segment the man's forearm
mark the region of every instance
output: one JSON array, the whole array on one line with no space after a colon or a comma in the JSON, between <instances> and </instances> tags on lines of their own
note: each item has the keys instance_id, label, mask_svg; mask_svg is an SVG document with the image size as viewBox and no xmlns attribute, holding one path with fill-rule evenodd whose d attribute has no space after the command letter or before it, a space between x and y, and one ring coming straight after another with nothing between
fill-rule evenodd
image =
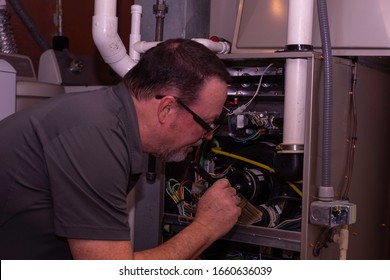
<instances>
[{"instance_id":1,"label":"man's forearm","mask_svg":"<svg viewBox=\"0 0 390 280\"><path fill-rule=\"evenodd\" d=\"M215 237L212 237L212 233L205 226L195 221L180 232L164 243L157 247L143 251L137 252L134 253L134 259L169 259L173 260L186 259L194 259L198 257L203 251L215 241Z\"/></svg>"}]
</instances>

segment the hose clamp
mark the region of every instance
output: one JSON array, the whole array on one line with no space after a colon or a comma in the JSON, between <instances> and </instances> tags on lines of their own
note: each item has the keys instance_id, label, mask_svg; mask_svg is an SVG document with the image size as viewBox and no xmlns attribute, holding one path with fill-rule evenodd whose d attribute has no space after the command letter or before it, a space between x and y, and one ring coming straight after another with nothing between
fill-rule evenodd
<instances>
[{"instance_id":1,"label":"hose clamp","mask_svg":"<svg viewBox=\"0 0 390 280\"><path fill-rule=\"evenodd\" d=\"M283 143L276 146L276 150L280 152L286 151L290 151L290 152L294 151L295 152L297 151L302 152L304 149L304 145L302 144L283 144Z\"/></svg>"}]
</instances>

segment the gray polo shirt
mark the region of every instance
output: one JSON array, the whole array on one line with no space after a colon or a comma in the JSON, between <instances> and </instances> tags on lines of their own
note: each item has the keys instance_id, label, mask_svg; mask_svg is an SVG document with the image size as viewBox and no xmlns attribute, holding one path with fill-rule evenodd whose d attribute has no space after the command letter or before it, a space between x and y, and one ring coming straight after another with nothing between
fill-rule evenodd
<instances>
[{"instance_id":1,"label":"gray polo shirt","mask_svg":"<svg viewBox=\"0 0 390 280\"><path fill-rule=\"evenodd\" d=\"M124 84L120 83L116 86L89 92L67 94L47 100L34 107L15 114L0 122L0 259L61 259L72 258L65 238L107 240L129 240L129 232L126 197L142 171L142 154L136 112L128 91Z\"/></svg>"}]
</instances>

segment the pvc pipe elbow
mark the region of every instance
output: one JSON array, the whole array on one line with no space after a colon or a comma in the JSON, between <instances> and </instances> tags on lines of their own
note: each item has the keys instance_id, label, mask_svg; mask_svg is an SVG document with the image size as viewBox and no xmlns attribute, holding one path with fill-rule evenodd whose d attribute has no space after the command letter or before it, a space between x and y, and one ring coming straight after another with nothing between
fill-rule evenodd
<instances>
[{"instance_id":1,"label":"pvc pipe elbow","mask_svg":"<svg viewBox=\"0 0 390 280\"><path fill-rule=\"evenodd\" d=\"M127 55L126 50L117 32L117 17L109 16L93 16L93 24L92 33L94 42L100 53L105 62L109 64L113 69L118 74L123 77L136 63Z\"/></svg>"}]
</instances>

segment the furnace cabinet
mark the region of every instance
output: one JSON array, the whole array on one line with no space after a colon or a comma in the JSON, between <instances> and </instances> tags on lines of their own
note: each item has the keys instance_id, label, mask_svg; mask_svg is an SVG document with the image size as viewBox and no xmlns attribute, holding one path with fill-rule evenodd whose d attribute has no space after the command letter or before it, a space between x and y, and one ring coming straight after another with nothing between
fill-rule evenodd
<instances>
[{"instance_id":1,"label":"furnace cabinet","mask_svg":"<svg viewBox=\"0 0 390 280\"><path fill-rule=\"evenodd\" d=\"M222 239L209 248L201 257L207 259L339 259L338 245L330 241L333 230L310 222L310 204L317 199L317 189L321 185L322 159L323 65L321 54L316 52L276 52L272 53L246 53L219 55L232 74L232 82L229 86L226 108L232 110L253 99L245 111L237 116L227 117L214 140L183 162L162 164L158 170L157 187L147 195L154 203L141 203L136 211L136 222L135 245L136 249L150 248L168 239L191 223L190 212L196 209L196 197L201 196L203 185L197 182L197 178L190 166L191 161L201 161L204 168L221 176L228 175L229 168L235 172L234 179L253 200L253 205L264 211L263 220L251 225L238 224ZM335 199L339 199L349 179L348 201L356 205L356 223L349 225L349 238L348 259L389 259L389 253L389 149L390 73L377 58L363 57L333 57L333 87L331 149L331 182L335 191ZM294 178L293 189L285 178L274 172L273 160L283 136L285 63L287 59L306 59L307 63L303 153L301 159L301 177ZM180 199L174 202L168 190L178 190L180 183L186 204L179 210ZM211 152L214 148L262 164L258 165ZM354 155L351 161L351 137L353 137ZM261 87L257 95L252 98L260 81ZM150 238L140 237L146 231L150 233ZM355 124L357 128L355 136L350 133ZM262 163L272 169L263 168Z\"/></svg>"}]
</instances>

